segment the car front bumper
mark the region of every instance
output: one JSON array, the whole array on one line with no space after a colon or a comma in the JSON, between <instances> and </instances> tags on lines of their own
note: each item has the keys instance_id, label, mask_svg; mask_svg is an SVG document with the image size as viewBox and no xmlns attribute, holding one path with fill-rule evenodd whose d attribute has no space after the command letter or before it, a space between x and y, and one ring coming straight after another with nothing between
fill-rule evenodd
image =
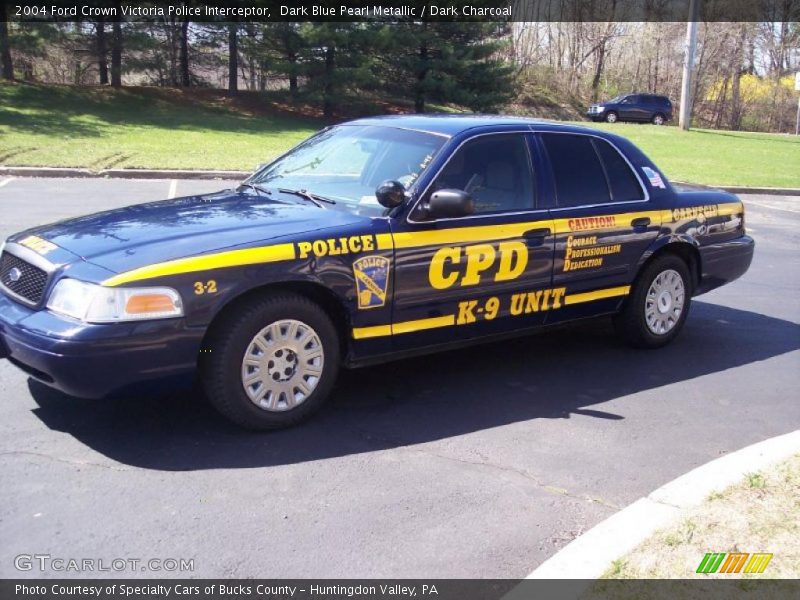
<instances>
[{"instance_id":1,"label":"car front bumper","mask_svg":"<svg viewBox=\"0 0 800 600\"><path fill-rule=\"evenodd\" d=\"M0 293L0 358L6 358L33 378L70 395L83 398L94 398L169 390L191 384L195 370L204 330L186 327L183 319L169 319L154 321L106 324L87 324L60 316L46 310L31 310Z\"/></svg>"},{"instance_id":2,"label":"car front bumper","mask_svg":"<svg viewBox=\"0 0 800 600\"><path fill-rule=\"evenodd\" d=\"M703 246L699 248L701 260L701 272L700 281L695 293L701 294L726 284L740 277L749 269L754 253L755 241L748 234L727 241Z\"/></svg>"}]
</instances>

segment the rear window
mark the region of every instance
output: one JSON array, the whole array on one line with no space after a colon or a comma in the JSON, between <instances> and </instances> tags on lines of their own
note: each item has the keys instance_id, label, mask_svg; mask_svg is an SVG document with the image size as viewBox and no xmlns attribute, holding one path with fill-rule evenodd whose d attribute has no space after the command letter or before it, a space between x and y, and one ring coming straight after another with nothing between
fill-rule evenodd
<instances>
[{"instance_id":1,"label":"rear window","mask_svg":"<svg viewBox=\"0 0 800 600\"><path fill-rule=\"evenodd\" d=\"M618 151L607 142L596 138L592 141L601 158L607 175L611 193L611 200L616 202L644 200L644 193L639 182L628 164Z\"/></svg>"},{"instance_id":2,"label":"rear window","mask_svg":"<svg viewBox=\"0 0 800 600\"><path fill-rule=\"evenodd\" d=\"M610 195L603 168L592 143L592 138L583 135L561 134L541 134L551 165L556 191L558 205L564 207L606 203L610 201Z\"/></svg>"},{"instance_id":3,"label":"rear window","mask_svg":"<svg viewBox=\"0 0 800 600\"><path fill-rule=\"evenodd\" d=\"M540 134L551 164L558 206L565 207L643 200L645 197L643 189L628 163L612 145L602 139L576 134Z\"/></svg>"}]
</instances>

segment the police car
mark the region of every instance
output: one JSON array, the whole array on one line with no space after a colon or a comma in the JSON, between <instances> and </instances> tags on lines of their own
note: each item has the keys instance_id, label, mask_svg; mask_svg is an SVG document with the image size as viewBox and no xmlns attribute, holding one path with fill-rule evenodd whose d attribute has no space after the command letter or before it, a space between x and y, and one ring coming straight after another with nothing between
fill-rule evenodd
<instances>
[{"instance_id":1,"label":"police car","mask_svg":"<svg viewBox=\"0 0 800 600\"><path fill-rule=\"evenodd\" d=\"M640 150L620 136L585 128L526 119L474 116L405 116L361 119L325 129L253 174L236 189L127 207L42 226L8 238L0 260L0 353L32 377L76 397L94 398L166 389L199 381L217 410L241 426L258 429L285 427L305 419L330 396L339 367L352 367L512 336L586 317L612 315L620 336L638 348L658 348L674 339L686 320L691 298L740 277L750 266L755 242L745 234L744 207L736 196L720 191L677 188Z\"/></svg>"}]
</instances>

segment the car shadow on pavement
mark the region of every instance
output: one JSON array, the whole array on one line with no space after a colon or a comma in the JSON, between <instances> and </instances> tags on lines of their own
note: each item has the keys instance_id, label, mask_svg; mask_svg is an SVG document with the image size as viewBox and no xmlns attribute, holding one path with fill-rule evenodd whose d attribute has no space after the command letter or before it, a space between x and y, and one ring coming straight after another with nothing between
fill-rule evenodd
<instances>
[{"instance_id":1,"label":"car shadow on pavement","mask_svg":"<svg viewBox=\"0 0 800 600\"><path fill-rule=\"evenodd\" d=\"M532 419L563 419L578 414L607 419L625 418L593 406L621 397L760 361L800 348L800 325L766 315L695 301L686 328L673 344L655 351L633 350L617 341L607 320L599 320L502 343L494 343L342 373L330 403L308 423L288 430L262 433L246 432L227 423L206 402L189 393L169 398L89 401L74 399L30 379L29 388L39 407L34 412L49 428L70 434L89 447L115 461L137 467L161 470L190 470L263 467L311 461L423 443Z\"/></svg>"}]
</instances>

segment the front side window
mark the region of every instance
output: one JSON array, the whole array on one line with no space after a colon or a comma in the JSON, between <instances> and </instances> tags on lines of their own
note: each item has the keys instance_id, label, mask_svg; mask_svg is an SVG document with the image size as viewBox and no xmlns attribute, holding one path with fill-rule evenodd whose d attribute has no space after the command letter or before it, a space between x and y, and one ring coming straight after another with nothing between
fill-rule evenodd
<instances>
[{"instance_id":1,"label":"front side window","mask_svg":"<svg viewBox=\"0 0 800 600\"><path fill-rule=\"evenodd\" d=\"M375 190L384 180L397 180L408 189L417 179L447 138L429 133L379 126L342 125L330 128L302 143L283 157L272 163L254 175L248 182L272 189L282 188L300 190L335 200L345 205L356 206L360 209L373 209L377 213L384 211L375 198Z\"/></svg>"},{"instance_id":2,"label":"front side window","mask_svg":"<svg viewBox=\"0 0 800 600\"><path fill-rule=\"evenodd\" d=\"M430 191L442 189L458 189L470 193L475 203L476 213L498 213L531 209L535 206L530 161L526 139L523 134L493 134L480 137L467 142L457 150L435 180Z\"/></svg>"}]
</instances>

